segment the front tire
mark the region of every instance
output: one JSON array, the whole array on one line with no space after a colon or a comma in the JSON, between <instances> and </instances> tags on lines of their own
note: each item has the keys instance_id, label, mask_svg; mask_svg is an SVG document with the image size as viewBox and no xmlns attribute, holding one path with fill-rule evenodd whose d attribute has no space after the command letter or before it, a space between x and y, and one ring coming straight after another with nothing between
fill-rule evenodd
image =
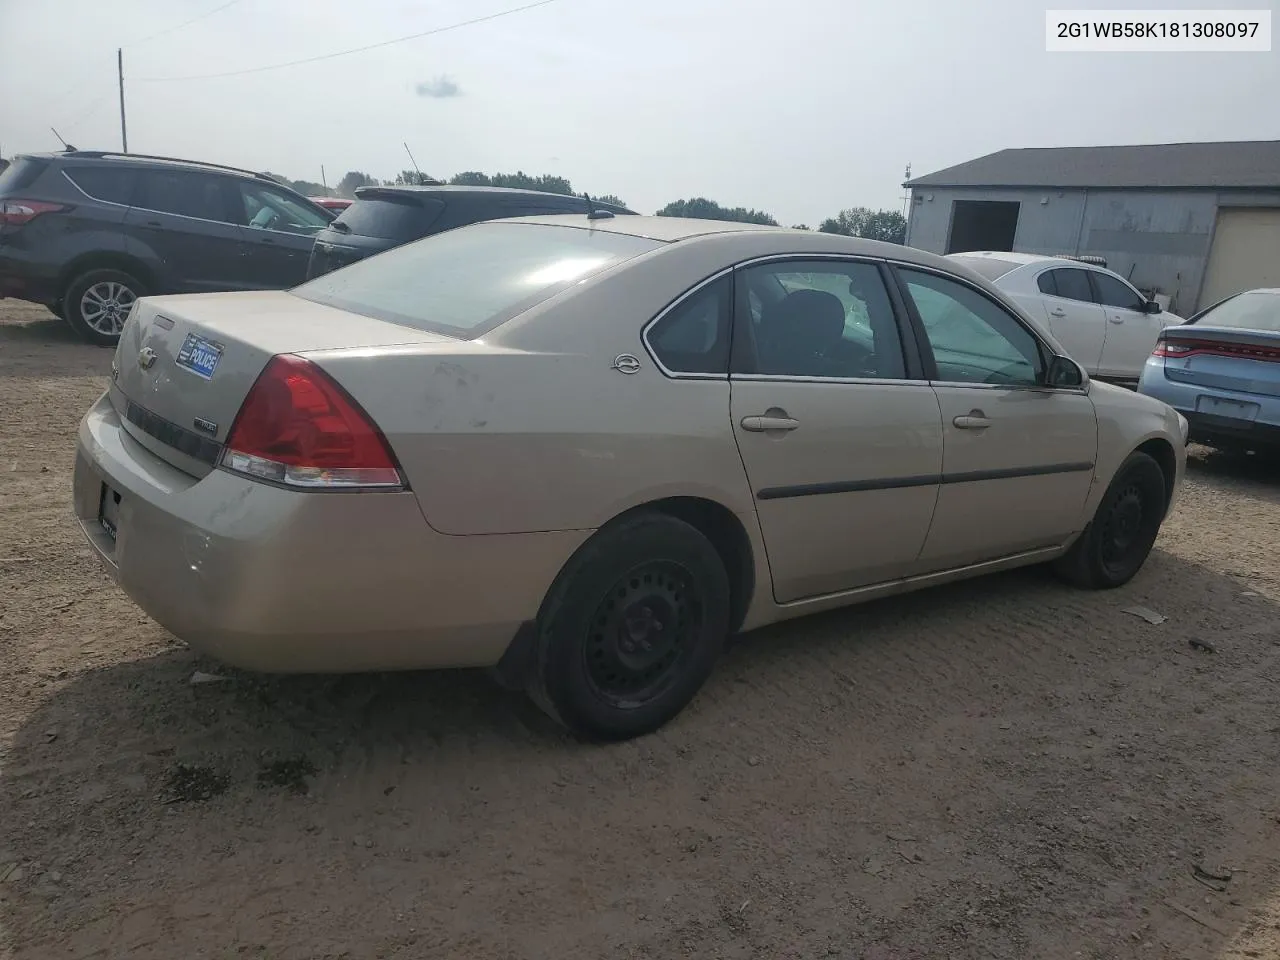
<instances>
[{"instance_id":1,"label":"front tire","mask_svg":"<svg viewBox=\"0 0 1280 960\"><path fill-rule=\"evenodd\" d=\"M598 740L624 740L655 731L680 712L692 699L708 677L729 633L730 589L726 568L712 543L692 525L664 514L644 513L605 528L574 555L553 586L538 617L537 659L528 691L534 701L553 718L579 735Z\"/></svg>"},{"instance_id":2,"label":"front tire","mask_svg":"<svg viewBox=\"0 0 1280 960\"><path fill-rule=\"evenodd\" d=\"M1133 452L1122 464L1103 497L1092 521L1066 554L1054 563L1054 570L1065 580L1077 586L1093 589L1109 589L1121 586L1133 578L1145 562L1154 544L1165 515L1167 496L1164 474L1155 460L1143 452Z\"/></svg>"},{"instance_id":3,"label":"front tire","mask_svg":"<svg viewBox=\"0 0 1280 960\"><path fill-rule=\"evenodd\" d=\"M99 346L114 346L118 341L129 311L138 298L147 295L144 286L135 276L115 269L94 269L77 276L68 286L61 300L62 316L82 339Z\"/></svg>"}]
</instances>

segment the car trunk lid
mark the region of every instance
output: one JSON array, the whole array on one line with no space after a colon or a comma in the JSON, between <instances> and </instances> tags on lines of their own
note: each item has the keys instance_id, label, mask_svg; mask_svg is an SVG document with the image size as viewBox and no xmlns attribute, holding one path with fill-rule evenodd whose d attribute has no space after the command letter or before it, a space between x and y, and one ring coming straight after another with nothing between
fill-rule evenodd
<instances>
[{"instance_id":1,"label":"car trunk lid","mask_svg":"<svg viewBox=\"0 0 1280 960\"><path fill-rule=\"evenodd\" d=\"M1210 388L1267 396L1280 396L1280 334L1266 331L1191 324L1167 327L1160 334L1155 354L1163 359L1166 377L1171 381Z\"/></svg>"},{"instance_id":2,"label":"car trunk lid","mask_svg":"<svg viewBox=\"0 0 1280 960\"><path fill-rule=\"evenodd\" d=\"M144 298L139 301L122 333L112 365L111 399L129 434L152 453L191 476L203 476L215 467L229 430L245 396L270 359L279 354L342 348L370 348L396 345L450 342L448 337L357 315L306 300L281 291Z\"/></svg>"}]
</instances>

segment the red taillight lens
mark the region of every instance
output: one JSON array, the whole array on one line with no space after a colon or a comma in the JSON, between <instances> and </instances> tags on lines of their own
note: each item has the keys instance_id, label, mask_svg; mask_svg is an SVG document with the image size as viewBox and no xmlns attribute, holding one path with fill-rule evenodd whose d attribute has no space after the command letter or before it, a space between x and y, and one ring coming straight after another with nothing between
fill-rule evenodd
<instances>
[{"instance_id":1,"label":"red taillight lens","mask_svg":"<svg viewBox=\"0 0 1280 960\"><path fill-rule=\"evenodd\" d=\"M42 214L61 211L67 209L65 205L32 200L18 199L0 201L0 226L7 225L11 226L24 225Z\"/></svg>"},{"instance_id":2,"label":"red taillight lens","mask_svg":"<svg viewBox=\"0 0 1280 960\"><path fill-rule=\"evenodd\" d=\"M1183 357L1191 353L1193 348L1189 345L1184 343L1178 343L1160 342L1156 346L1153 352L1152 356L1157 357L1167 357L1176 358Z\"/></svg>"},{"instance_id":3,"label":"red taillight lens","mask_svg":"<svg viewBox=\"0 0 1280 960\"><path fill-rule=\"evenodd\" d=\"M385 438L369 418L335 381L309 361L294 355L274 356L250 389L231 428L221 460L223 467L242 474L292 486L316 489L375 488L401 488L405 485Z\"/></svg>"},{"instance_id":4,"label":"red taillight lens","mask_svg":"<svg viewBox=\"0 0 1280 960\"><path fill-rule=\"evenodd\" d=\"M1153 352L1152 356L1176 359L1199 355L1258 360L1273 362L1280 362L1280 348L1256 344L1214 341L1178 341L1173 342L1159 342Z\"/></svg>"}]
</instances>

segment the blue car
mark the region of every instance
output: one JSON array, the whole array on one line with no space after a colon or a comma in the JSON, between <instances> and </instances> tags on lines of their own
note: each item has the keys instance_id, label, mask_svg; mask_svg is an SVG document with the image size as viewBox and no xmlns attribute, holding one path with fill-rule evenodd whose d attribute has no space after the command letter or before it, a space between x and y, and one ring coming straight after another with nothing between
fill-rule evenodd
<instances>
[{"instance_id":1,"label":"blue car","mask_svg":"<svg viewBox=\"0 0 1280 960\"><path fill-rule=\"evenodd\" d=\"M1189 421L1191 440L1224 449L1280 450L1280 289L1257 289L1232 296L1199 313L1184 324L1163 329L1140 377L1139 391L1169 404Z\"/></svg>"}]
</instances>

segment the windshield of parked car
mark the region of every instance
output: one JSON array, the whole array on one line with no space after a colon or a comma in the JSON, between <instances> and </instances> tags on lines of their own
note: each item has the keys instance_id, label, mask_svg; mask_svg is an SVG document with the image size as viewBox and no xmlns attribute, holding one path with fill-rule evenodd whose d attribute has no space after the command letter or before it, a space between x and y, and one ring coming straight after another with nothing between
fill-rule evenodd
<instances>
[{"instance_id":1,"label":"windshield of parked car","mask_svg":"<svg viewBox=\"0 0 1280 960\"><path fill-rule=\"evenodd\" d=\"M358 262L294 288L293 293L308 300L393 323L462 338L476 337L557 293L620 262L662 246L658 241L610 232L538 224L484 223L438 234Z\"/></svg>"},{"instance_id":2,"label":"windshield of parked car","mask_svg":"<svg viewBox=\"0 0 1280 960\"><path fill-rule=\"evenodd\" d=\"M1002 276L1010 272L1021 264L1002 259L989 257L974 257L955 255L949 258L971 269L989 281L993 282Z\"/></svg>"},{"instance_id":3,"label":"windshield of parked car","mask_svg":"<svg viewBox=\"0 0 1280 960\"><path fill-rule=\"evenodd\" d=\"M1236 328L1280 332L1280 292L1262 291L1253 291L1233 297L1212 308L1195 321L1197 325Z\"/></svg>"}]
</instances>

